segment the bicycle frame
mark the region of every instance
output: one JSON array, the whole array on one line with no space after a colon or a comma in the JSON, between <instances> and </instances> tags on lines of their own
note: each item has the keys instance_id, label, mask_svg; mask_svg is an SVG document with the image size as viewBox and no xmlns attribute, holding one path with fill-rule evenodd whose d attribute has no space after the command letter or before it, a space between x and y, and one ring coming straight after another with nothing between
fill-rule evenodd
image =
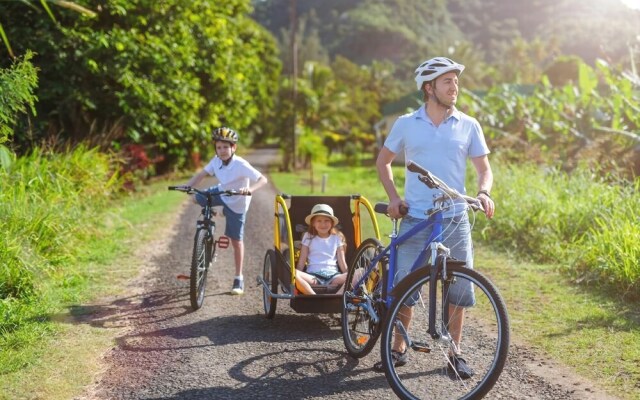
<instances>
[{"instance_id":1,"label":"bicycle frame","mask_svg":"<svg viewBox=\"0 0 640 400\"><path fill-rule=\"evenodd\" d=\"M202 212L203 218L196 221L196 229L206 229L207 233L207 240L212 242L212 246L213 246L211 254L216 256L216 250L218 246L223 249L228 248L229 244L229 239L225 236L220 236L218 240L214 240L214 236L213 229L216 225L212 218L217 214L214 208L213 201L213 197L216 196L228 195L227 193L223 192L214 193L197 191L206 196L207 200Z\"/></svg>"},{"instance_id":2,"label":"bicycle frame","mask_svg":"<svg viewBox=\"0 0 640 400\"><path fill-rule=\"evenodd\" d=\"M397 255L398 247L408 239L417 233L432 226L432 230L426 241L423 249L413 264L410 271L412 271L425 265L430 254L432 260L436 260L438 251L446 248L441 244L443 228L443 218L442 213L445 209L438 209L431 212L426 220L420 222L414 227L399 237L397 233L397 225L398 221L394 219L394 225L391 236L391 243L380 252L370 263L365 274L359 279L355 286L357 287L362 285L379 261L388 256L389 260L389 270L382 276L386 276L382 296L385 305L389 307L393 301L393 297L388 295L393 290L393 284L397 266Z\"/></svg>"}]
</instances>

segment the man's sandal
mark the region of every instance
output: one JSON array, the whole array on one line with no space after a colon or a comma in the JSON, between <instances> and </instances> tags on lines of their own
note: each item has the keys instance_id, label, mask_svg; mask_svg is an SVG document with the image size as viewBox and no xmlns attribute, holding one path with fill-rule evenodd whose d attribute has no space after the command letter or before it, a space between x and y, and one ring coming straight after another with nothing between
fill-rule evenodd
<instances>
[{"instance_id":1,"label":"man's sandal","mask_svg":"<svg viewBox=\"0 0 640 400\"><path fill-rule=\"evenodd\" d=\"M406 350L401 353L392 349L391 355L394 362L394 366L397 367L403 366L407 363L408 355ZM382 360L374 364L373 369L378 372L384 372L384 366Z\"/></svg>"},{"instance_id":2,"label":"man's sandal","mask_svg":"<svg viewBox=\"0 0 640 400\"><path fill-rule=\"evenodd\" d=\"M474 374L474 372L467 364L466 360L459 356L451 355L448 361L448 372L464 380L471 378Z\"/></svg>"}]
</instances>

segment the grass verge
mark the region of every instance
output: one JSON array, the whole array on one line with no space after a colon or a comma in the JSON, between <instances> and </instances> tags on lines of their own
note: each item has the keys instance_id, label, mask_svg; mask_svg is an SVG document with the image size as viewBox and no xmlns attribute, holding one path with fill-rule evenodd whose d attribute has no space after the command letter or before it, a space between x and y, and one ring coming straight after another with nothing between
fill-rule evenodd
<instances>
[{"instance_id":1,"label":"grass verge","mask_svg":"<svg viewBox=\"0 0 640 400\"><path fill-rule=\"evenodd\" d=\"M640 399L640 323L640 311L635 304L619 301L606 294L572 284L565 274L561 273L559 265L533 263L515 260L504 253L494 251L485 245L476 246L476 268L486 274L496 283L506 301L511 321L511 331L517 340L539 349L558 362L570 367L580 375L622 398L629 399Z\"/></svg>"},{"instance_id":2,"label":"grass verge","mask_svg":"<svg viewBox=\"0 0 640 400\"><path fill-rule=\"evenodd\" d=\"M146 260L137 259L135 251L142 245L153 239L171 225L177 209L184 201L184 197L166 190L167 182L160 182L144 188L142 192L133 195L125 199L107 213L99 236L88 238L84 244L85 248L77 262L87 271L86 295L76 298L71 302L62 303L48 313L50 317L44 322L48 327L47 333L42 333L42 340L29 340L29 345L3 349L0 352L3 362L15 364L16 368L7 368L0 378L0 400L28 399L45 399L52 400L72 398L82 392L85 387L91 384L99 372L99 359L113 344L114 330L79 323L70 316L78 304L86 304L99 298L123 294L127 289L126 282L136 277Z\"/></svg>"}]
</instances>

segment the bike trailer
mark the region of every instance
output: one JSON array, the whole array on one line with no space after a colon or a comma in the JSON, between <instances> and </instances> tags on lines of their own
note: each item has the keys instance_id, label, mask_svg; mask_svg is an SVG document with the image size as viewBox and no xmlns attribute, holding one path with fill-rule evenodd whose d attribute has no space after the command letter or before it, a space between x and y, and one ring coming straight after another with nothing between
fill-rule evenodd
<instances>
[{"instance_id":1,"label":"bike trailer","mask_svg":"<svg viewBox=\"0 0 640 400\"><path fill-rule=\"evenodd\" d=\"M278 298L289 300L291 308L299 313L340 313L342 309L342 295L338 286L312 285L316 295L305 295L296 288L295 270L299 253L299 242L308 228L304 220L314 205L321 203L332 207L335 215L339 220L337 227L345 237L347 245L345 255L347 265L350 265L357 248L363 239L372 236L380 239L379 229L373 208L367 199L360 195L330 196L293 196L282 194L276 195L274 209L274 248L267 251L265 257L262 276L258 276L258 283L262 285L265 314L268 318L273 318ZM368 217L362 218L365 213Z\"/></svg>"}]
</instances>

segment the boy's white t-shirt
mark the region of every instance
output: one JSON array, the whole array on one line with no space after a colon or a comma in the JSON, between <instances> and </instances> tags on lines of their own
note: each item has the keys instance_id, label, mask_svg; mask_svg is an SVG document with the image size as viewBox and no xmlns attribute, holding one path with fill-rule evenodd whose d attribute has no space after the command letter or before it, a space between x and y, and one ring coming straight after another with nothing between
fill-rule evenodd
<instances>
[{"instance_id":1,"label":"boy's white t-shirt","mask_svg":"<svg viewBox=\"0 0 640 400\"><path fill-rule=\"evenodd\" d=\"M216 177L219 181L217 187L221 190L236 190L250 186L250 182L255 182L263 175L253 167L244 159L238 155L234 155L228 165L224 165L217 155L203 168L208 174ZM228 207L236 213L241 214L246 213L249 207L252 196L221 196L221 198Z\"/></svg>"},{"instance_id":2,"label":"boy's white t-shirt","mask_svg":"<svg viewBox=\"0 0 640 400\"><path fill-rule=\"evenodd\" d=\"M331 273L339 271L337 264L337 252L339 247L344 245L342 238L339 235L333 234L326 238L322 238L318 236L312 236L307 231L302 238L302 244L310 248L307 260L307 267L306 272L311 273L316 273L323 271Z\"/></svg>"}]
</instances>

